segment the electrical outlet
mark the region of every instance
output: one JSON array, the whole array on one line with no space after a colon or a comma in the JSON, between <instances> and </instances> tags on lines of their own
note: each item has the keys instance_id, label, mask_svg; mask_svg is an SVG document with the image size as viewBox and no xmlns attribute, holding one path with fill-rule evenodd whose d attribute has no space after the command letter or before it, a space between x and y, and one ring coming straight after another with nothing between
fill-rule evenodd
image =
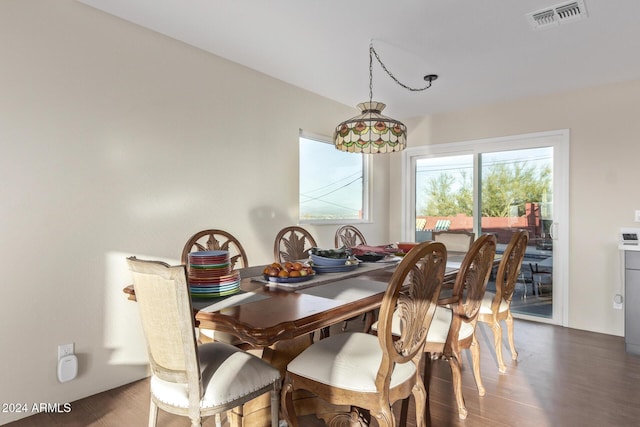
<instances>
[{"instance_id":1,"label":"electrical outlet","mask_svg":"<svg viewBox=\"0 0 640 427\"><path fill-rule=\"evenodd\" d=\"M60 345L58 347L58 359L59 361L62 357L74 354L74 343L70 343L72 344L68 344Z\"/></svg>"},{"instance_id":2,"label":"electrical outlet","mask_svg":"<svg viewBox=\"0 0 640 427\"><path fill-rule=\"evenodd\" d=\"M640 210L636 210L635 213L635 217L634 221L636 222L640 222Z\"/></svg>"},{"instance_id":3,"label":"electrical outlet","mask_svg":"<svg viewBox=\"0 0 640 427\"><path fill-rule=\"evenodd\" d=\"M616 309L623 309L623 305L624 299L622 295L618 294L616 294L613 299L613 308Z\"/></svg>"}]
</instances>

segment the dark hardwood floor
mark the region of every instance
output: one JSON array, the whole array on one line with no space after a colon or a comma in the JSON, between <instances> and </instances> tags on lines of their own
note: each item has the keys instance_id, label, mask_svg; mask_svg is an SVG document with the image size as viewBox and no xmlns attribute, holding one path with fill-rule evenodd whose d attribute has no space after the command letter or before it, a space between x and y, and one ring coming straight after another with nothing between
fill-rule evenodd
<instances>
[{"instance_id":1,"label":"dark hardwood floor","mask_svg":"<svg viewBox=\"0 0 640 427\"><path fill-rule=\"evenodd\" d=\"M470 367L471 361L468 351L463 352L463 390L469 415L466 420L460 420L457 414L448 363L441 360L432 362L432 375L429 387L430 399L430 425L437 426L493 427L510 426L526 427L563 426L640 426L640 357L625 354L623 338L548 325L516 320L515 333L519 357L517 362L511 361L508 349L503 351L508 368L505 374L498 374L490 329L484 325L478 326L478 337L481 347L481 366L486 395L479 398ZM75 426L135 427L147 425L149 391L147 379L71 403L72 411L67 414L40 414L6 425L12 427ZM185 418L171 415L160 411L158 426L165 427L189 426L189 421ZM300 420L303 427L324 425L311 418ZM348 329L358 329L358 321L350 321ZM214 418L205 420L204 426L215 426ZM415 427L415 419L410 416L409 425Z\"/></svg>"}]
</instances>

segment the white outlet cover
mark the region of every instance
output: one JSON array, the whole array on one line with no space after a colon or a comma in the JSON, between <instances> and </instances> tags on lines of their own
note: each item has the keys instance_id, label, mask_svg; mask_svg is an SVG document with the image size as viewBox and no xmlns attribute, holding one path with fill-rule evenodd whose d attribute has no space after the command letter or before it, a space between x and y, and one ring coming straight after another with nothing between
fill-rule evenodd
<instances>
[{"instance_id":1,"label":"white outlet cover","mask_svg":"<svg viewBox=\"0 0 640 427\"><path fill-rule=\"evenodd\" d=\"M636 210L635 213L635 217L634 221L636 222L640 222L640 210Z\"/></svg>"},{"instance_id":2,"label":"white outlet cover","mask_svg":"<svg viewBox=\"0 0 640 427\"><path fill-rule=\"evenodd\" d=\"M58 348L58 360L61 360L64 356L73 355L74 353L74 345L73 343L71 344L59 345Z\"/></svg>"}]
</instances>

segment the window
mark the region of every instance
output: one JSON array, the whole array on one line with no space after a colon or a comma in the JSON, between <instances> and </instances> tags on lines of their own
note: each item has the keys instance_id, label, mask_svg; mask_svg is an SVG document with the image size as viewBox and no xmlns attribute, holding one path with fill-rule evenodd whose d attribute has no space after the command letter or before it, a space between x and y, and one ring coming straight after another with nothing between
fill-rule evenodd
<instances>
[{"instance_id":1,"label":"window","mask_svg":"<svg viewBox=\"0 0 640 427\"><path fill-rule=\"evenodd\" d=\"M510 310L519 318L566 325L567 320L568 210L569 131L564 130L537 133L464 142L429 145L406 150L403 168L408 180L404 184L406 218L404 237L418 241L432 240L434 230L474 231L477 236L484 233L496 234L499 253L505 249L514 230L525 229L529 234L529 241ZM487 287L491 290L491 279Z\"/></svg>"},{"instance_id":2,"label":"window","mask_svg":"<svg viewBox=\"0 0 640 427\"><path fill-rule=\"evenodd\" d=\"M329 137L312 136L301 132L299 140L299 222L304 223L324 222L329 223L356 223L368 220L368 158L362 154L344 152L336 150Z\"/></svg>"}]
</instances>

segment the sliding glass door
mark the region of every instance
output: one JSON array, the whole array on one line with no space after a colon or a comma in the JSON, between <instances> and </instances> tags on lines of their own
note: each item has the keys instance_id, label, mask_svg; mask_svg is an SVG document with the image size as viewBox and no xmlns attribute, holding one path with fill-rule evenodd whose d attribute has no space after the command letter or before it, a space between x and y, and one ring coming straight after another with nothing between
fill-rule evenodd
<instances>
[{"instance_id":1,"label":"sliding glass door","mask_svg":"<svg viewBox=\"0 0 640 427\"><path fill-rule=\"evenodd\" d=\"M563 308L566 286L566 270L560 263L566 259L568 180L568 132L560 131L549 133L415 148L407 152L404 166L410 168L410 182L404 184L408 195L407 237L420 241L430 240L434 230L473 231L478 235L485 233L494 233L498 240L498 252L502 252L515 230L528 230L530 240L512 304L512 310L516 316L555 323L565 323L566 312ZM488 286L488 291L496 286L492 279Z\"/></svg>"}]
</instances>

